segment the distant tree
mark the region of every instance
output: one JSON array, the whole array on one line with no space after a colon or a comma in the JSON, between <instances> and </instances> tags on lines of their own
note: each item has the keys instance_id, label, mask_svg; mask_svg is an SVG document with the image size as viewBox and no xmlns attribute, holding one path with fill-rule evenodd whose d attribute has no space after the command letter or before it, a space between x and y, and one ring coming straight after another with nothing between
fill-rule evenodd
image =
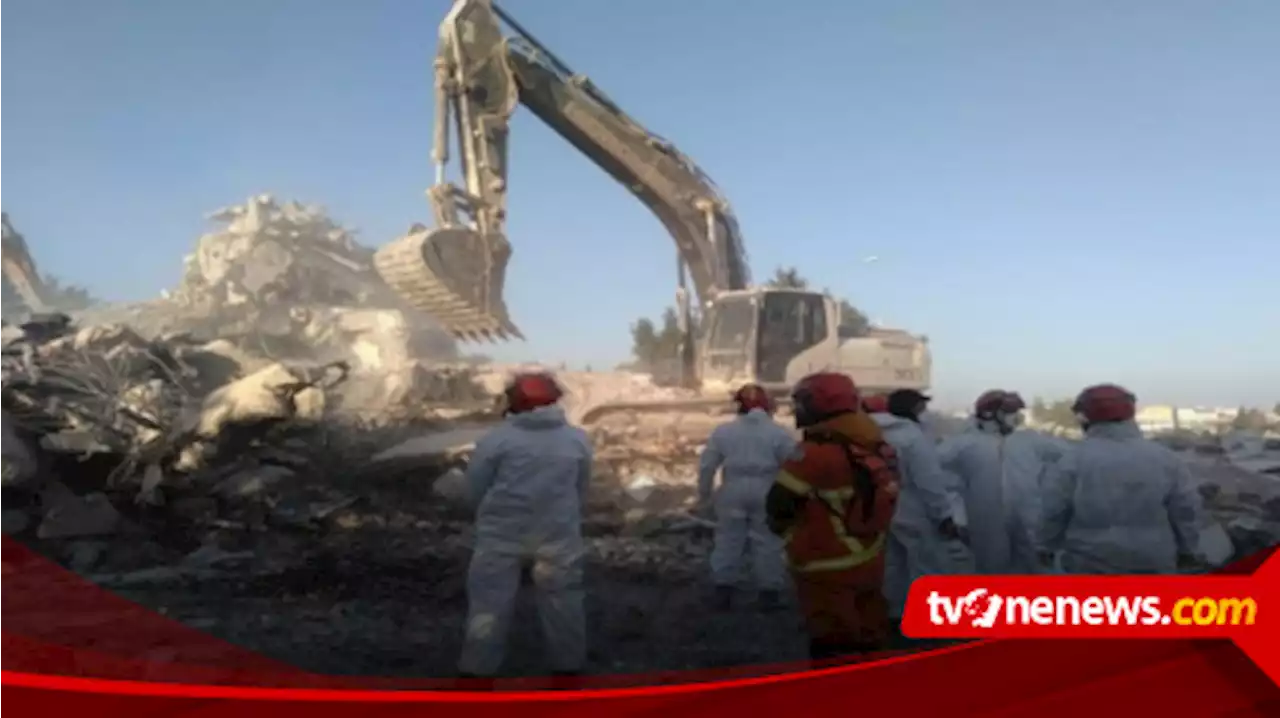
<instances>
[{"instance_id":1,"label":"distant tree","mask_svg":"<svg viewBox=\"0 0 1280 718\"><path fill-rule=\"evenodd\" d=\"M76 311L86 309L101 303L99 299L93 296L86 288L72 284L63 284L56 276L46 275L43 280L46 295L45 300L52 307L61 311Z\"/></svg>"},{"instance_id":2,"label":"distant tree","mask_svg":"<svg viewBox=\"0 0 1280 718\"><path fill-rule=\"evenodd\" d=\"M840 333L842 337L860 337L868 335L871 326L870 321L868 317L847 300L841 298L840 303L841 312L840 317Z\"/></svg>"},{"instance_id":3,"label":"distant tree","mask_svg":"<svg viewBox=\"0 0 1280 718\"><path fill-rule=\"evenodd\" d=\"M633 345L632 354L638 367L652 368L666 366L679 359L679 350L682 337L679 328L679 318L675 309L668 306L662 316L660 329L651 319L643 318L635 322L631 328Z\"/></svg>"},{"instance_id":4,"label":"distant tree","mask_svg":"<svg viewBox=\"0 0 1280 718\"><path fill-rule=\"evenodd\" d=\"M1039 397L1034 397L1031 406L1031 412L1035 420L1062 429L1070 429L1078 426L1078 422L1073 409L1073 399L1062 399L1051 401L1047 401Z\"/></svg>"},{"instance_id":5,"label":"distant tree","mask_svg":"<svg viewBox=\"0 0 1280 718\"><path fill-rule=\"evenodd\" d=\"M1262 432L1267 430L1268 426L1268 419L1265 413L1259 409L1240 407L1231 423L1231 428L1235 430L1251 432Z\"/></svg>"},{"instance_id":6,"label":"distant tree","mask_svg":"<svg viewBox=\"0 0 1280 718\"><path fill-rule=\"evenodd\" d=\"M773 278L766 283L769 286L782 288L801 289L808 289L810 282L801 276L796 268L792 267L778 267L774 272Z\"/></svg>"}]
</instances>

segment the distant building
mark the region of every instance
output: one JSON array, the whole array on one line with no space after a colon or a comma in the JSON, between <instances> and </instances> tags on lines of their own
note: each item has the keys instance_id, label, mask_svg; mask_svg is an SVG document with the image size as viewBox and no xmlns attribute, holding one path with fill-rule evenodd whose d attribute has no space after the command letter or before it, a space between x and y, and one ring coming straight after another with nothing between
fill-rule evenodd
<instances>
[{"instance_id":1,"label":"distant building","mask_svg":"<svg viewBox=\"0 0 1280 718\"><path fill-rule=\"evenodd\" d=\"M1143 430L1149 432L1163 432L1177 430L1200 432L1218 432L1228 429L1238 414L1238 409L1217 407L1179 407L1164 405L1151 405L1140 407L1135 417L1136 421Z\"/></svg>"}]
</instances>

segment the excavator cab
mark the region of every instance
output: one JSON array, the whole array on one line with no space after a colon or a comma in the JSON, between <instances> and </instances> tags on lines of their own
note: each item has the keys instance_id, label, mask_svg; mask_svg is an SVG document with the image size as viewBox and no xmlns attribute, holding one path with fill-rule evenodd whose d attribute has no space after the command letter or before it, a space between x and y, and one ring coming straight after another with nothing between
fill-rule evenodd
<instances>
[{"instance_id":1,"label":"excavator cab","mask_svg":"<svg viewBox=\"0 0 1280 718\"><path fill-rule=\"evenodd\" d=\"M802 372L830 365L837 341L834 329L837 323L834 303L823 294L797 289L761 288L750 290L721 293L704 311L699 373L703 386L730 386L750 381L778 391L785 390Z\"/></svg>"},{"instance_id":2,"label":"excavator cab","mask_svg":"<svg viewBox=\"0 0 1280 718\"><path fill-rule=\"evenodd\" d=\"M812 358L815 350L834 337L835 322L831 316L831 300L822 294L795 290L762 291L759 315L759 327L756 344L756 366L757 382L764 384L790 384L789 369L797 359Z\"/></svg>"},{"instance_id":3,"label":"excavator cab","mask_svg":"<svg viewBox=\"0 0 1280 718\"><path fill-rule=\"evenodd\" d=\"M931 377L931 355L927 338L892 329L872 328L864 335L842 337L840 307L834 299L826 294L804 290L781 288L761 288L721 293L704 309L698 375L705 392L712 396L747 382L757 383L782 398L801 377L817 371L836 371L848 374L865 390L886 392L904 388L928 390Z\"/></svg>"}]
</instances>

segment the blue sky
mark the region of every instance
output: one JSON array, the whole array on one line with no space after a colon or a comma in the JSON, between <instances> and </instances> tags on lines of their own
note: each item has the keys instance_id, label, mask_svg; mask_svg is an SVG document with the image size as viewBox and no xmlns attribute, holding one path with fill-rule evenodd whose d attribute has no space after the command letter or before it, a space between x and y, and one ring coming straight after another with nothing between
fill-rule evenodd
<instances>
[{"instance_id":1,"label":"blue sky","mask_svg":"<svg viewBox=\"0 0 1280 718\"><path fill-rule=\"evenodd\" d=\"M1102 379L1127 383L1144 401L1268 405L1280 396L1280 4L1271 0L1125 0L846 0L508 0L503 6L578 71L587 74L630 113L695 158L734 202L758 277L785 263L851 299L876 319L929 334L935 350L937 395L955 404L992 385L1056 397ZM3 206L30 241L43 269L112 299L148 299L179 280L182 257L204 230L203 213L262 191L323 204L375 246L431 215L422 192L432 179L430 57L446 0L7 0L3 20ZM674 246L657 221L629 194L523 110L513 124L510 232L516 251L508 277L509 303L530 341L484 350L497 356L611 366L628 354L628 322L670 303ZM602 264L583 272L583 253L602 249Z\"/></svg>"}]
</instances>

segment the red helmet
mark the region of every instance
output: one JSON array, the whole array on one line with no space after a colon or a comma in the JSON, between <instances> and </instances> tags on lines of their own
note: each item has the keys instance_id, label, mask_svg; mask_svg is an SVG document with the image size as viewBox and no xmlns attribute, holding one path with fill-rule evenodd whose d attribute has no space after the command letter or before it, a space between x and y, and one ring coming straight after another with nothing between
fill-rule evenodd
<instances>
[{"instance_id":1,"label":"red helmet","mask_svg":"<svg viewBox=\"0 0 1280 718\"><path fill-rule=\"evenodd\" d=\"M522 373L515 376L505 390L508 413L523 413L541 407L555 404L563 395L563 391L553 377L546 373Z\"/></svg>"},{"instance_id":2,"label":"red helmet","mask_svg":"<svg viewBox=\"0 0 1280 718\"><path fill-rule=\"evenodd\" d=\"M994 389L983 392L976 400L974 406L974 414L980 417L993 416L1002 410L1007 398L1007 393L999 389Z\"/></svg>"},{"instance_id":3,"label":"red helmet","mask_svg":"<svg viewBox=\"0 0 1280 718\"><path fill-rule=\"evenodd\" d=\"M807 376L797 383L792 393L797 427L803 428L837 415L859 411L861 404L858 390L852 379L847 375L830 372L821 372Z\"/></svg>"},{"instance_id":4,"label":"red helmet","mask_svg":"<svg viewBox=\"0 0 1280 718\"><path fill-rule=\"evenodd\" d=\"M884 395L873 395L865 398L862 402L864 410L869 413L888 413L889 409L889 404L888 397Z\"/></svg>"},{"instance_id":5,"label":"red helmet","mask_svg":"<svg viewBox=\"0 0 1280 718\"><path fill-rule=\"evenodd\" d=\"M1025 408L1025 403L1018 393L998 389L993 389L982 393L974 403L974 414L980 418L994 418L1000 414L1013 414Z\"/></svg>"},{"instance_id":6,"label":"red helmet","mask_svg":"<svg viewBox=\"0 0 1280 718\"><path fill-rule=\"evenodd\" d=\"M1136 396L1120 386L1112 384L1101 384L1086 388L1078 396L1073 406L1073 411L1090 423L1127 421L1134 419L1136 412Z\"/></svg>"},{"instance_id":7,"label":"red helmet","mask_svg":"<svg viewBox=\"0 0 1280 718\"><path fill-rule=\"evenodd\" d=\"M775 408L773 400L767 393L764 388L756 384L745 384L734 393L733 399L738 405L739 412L744 414L754 409L762 409L772 414Z\"/></svg>"}]
</instances>

